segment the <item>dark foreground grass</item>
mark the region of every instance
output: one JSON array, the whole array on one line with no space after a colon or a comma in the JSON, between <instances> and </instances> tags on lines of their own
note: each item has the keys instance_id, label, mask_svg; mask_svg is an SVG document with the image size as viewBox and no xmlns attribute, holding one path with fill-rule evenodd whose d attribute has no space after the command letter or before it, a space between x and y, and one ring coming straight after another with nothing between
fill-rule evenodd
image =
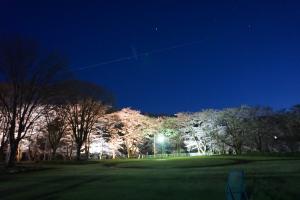
<instances>
[{"instance_id":1,"label":"dark foreground grass","mask_svg":"<svg viewBox=\"0 0 300 200\"><path fill-rule=\"evenodd\" d=\"M255 200L300 199L300 158L294 157L221 157L217 156L215 157L205 157L183 158L160 160L120 160L95 162L84 164L67 164L47 163L42 165L46 170L25 172L11 175L6 174L2 174L0 178L0 199L28 199L32 200L37 199L70 199L74 200L78 199L117 200L154 200L158 199L167 200L198 200L205 199L210 200L225 199L225 189L228 172L234 169L243 169L246 174L246 181L248 194Z\"/></svg>"}]
</instances>

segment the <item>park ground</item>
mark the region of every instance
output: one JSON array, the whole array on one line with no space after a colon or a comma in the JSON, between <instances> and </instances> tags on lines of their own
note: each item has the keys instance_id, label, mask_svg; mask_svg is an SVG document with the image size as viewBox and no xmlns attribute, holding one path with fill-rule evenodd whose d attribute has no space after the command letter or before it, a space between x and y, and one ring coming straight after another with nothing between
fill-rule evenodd
<instances>
[{"instance_id":1,"label":"park ground","mask_svg":"<svg viewBox=\"0 0 300 200\"><path fill-rule=\"evenodd\" d=\"M259 200L300 199L300 157L264 156L211 156L208 157L174 158L164 159L132 160L109 160L90 162L83 162L79 163L69 162L43 163L35 164L35 170L23 172L13 173L4 172L4 167L0 173L0 200L28 199L32 200L37 199L43 199L47 200L58 199L74 200L78 199L117 200L170 200L204 200L225 199L225 191L228 173L234 169L245 170L247 191L250 199Z\"/></svg>"}]
</instances>

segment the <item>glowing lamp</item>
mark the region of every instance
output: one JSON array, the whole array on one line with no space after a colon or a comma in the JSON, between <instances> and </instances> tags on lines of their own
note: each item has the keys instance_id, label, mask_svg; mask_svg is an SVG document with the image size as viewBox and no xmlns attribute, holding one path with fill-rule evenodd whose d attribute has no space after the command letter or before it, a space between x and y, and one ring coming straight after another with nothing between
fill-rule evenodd
<instances>
[{"instance_id":1,"label":"glowing lamp","mask_svg":"<svg viewBox=\"0 0 300 200\"><path fill-rule=\"evenodd\" d=\"M159 135L157 139L158 142L160 143L164 143L165 138L164 135Z\"/></svg>"}]
</instances>

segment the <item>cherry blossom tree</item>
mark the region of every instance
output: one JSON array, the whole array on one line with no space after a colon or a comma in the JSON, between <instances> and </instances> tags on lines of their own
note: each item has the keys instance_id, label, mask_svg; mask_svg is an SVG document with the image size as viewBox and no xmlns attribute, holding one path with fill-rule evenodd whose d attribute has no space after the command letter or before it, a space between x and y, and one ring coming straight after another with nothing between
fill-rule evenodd
<instances>
[{"instance_id":1,"label":"cherry blossom tree","mask_svg":"<svg viewBox=\"0 0 300 200\"><path fill-rule=\"evenodd\" d=\"M118 115L115 113L111 113L101 118L101 124L99 127L102 138L103 143L102 144L101 154L103 154L103 151L105 151L105 143L107 144L108 150L106 150L107 154L113 158L114 160L117 156L123 154L119 151L124 149L124 141L123 137L124 135L122 130L123 126L122 122Z\"/></svg>"},{"instance_id":2,"label":"cherry blossom tree","mask_svg":"<svg viewBox=\"0 0 300 200\"><path fill-rule=\"evenodd\" d=\"M129 158L134 155L138 155L140 152L139 144L140 146L143 142L148 132L145 131L147 127L147 122L146 117L139 112L140 111L133 110L129 108L125 108L120 111L119 110L116 114L119 118L121 120L124 145L125 145L127 153L127 157Z\"/></svg>"},{"instance_id":3,"label":"cherry blossom tree","mask_svg":"<svg viewBox=\"0 0 300 200\"><path fill-rule=\"evenodd\" d=\"M217 129L215 125L216 120L215 118L216 112L212 110L205 110L205 111L193 113L181 113L177 114L181 127L179 130L183 132L183 136L184 142L188 151L192 151L197 150L198 154L206 154L208 150L213 150L213 143L214 141L212 136L215 131L217 131Z\"/></svg>"}]
</instances>

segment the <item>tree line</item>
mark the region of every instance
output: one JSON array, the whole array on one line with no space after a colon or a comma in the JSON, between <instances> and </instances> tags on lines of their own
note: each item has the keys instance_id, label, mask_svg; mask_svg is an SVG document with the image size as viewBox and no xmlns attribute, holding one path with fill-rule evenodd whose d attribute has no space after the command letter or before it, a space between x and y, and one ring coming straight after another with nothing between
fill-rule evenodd
<instances>
[{"instance_id":1,"label":"tree line","mask_svg":"<svg viewBox=\"0 0 300 200\"><path fill-rule=\"evenodd\" d=\"M0 47L0 157L8 166L14 166L16 161L25 160L78 159L87 159L94 157L98 159L124 157L140 157L162 153L190 153L194 152L200 155L213 154L240 154L250 152L298 152L300 144L300 106L295 106L290 109L281 111L274 111L270 108L242 106L220 110L207 110L191 113L178 113L173 116L156 116L144 114L139 111L128 108L118 110L114 108L114 99L112 94L104 88L89 82L72 79L67 63L62 57L55 53L47 53L43 55L35 42L27 39L19 38L1 40Z\"/></svg>"}]
</instances>

